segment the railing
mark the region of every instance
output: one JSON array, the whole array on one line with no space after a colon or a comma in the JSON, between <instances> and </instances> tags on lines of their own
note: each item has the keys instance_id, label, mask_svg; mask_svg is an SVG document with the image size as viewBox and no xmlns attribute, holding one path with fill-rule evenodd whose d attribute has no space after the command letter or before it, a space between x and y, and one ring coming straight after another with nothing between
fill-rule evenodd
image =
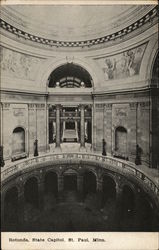
<instances>
[{"instance_id":1,"label":"railing","mask_svg":"<svg viewBox=\"0 0 159 250\"><path fill-rule=\"evenodd\" d=\"M132 163L113 158L114 157L102 156L96 154L80 153L60 153L58 154L50 154L31 158L12 164L6 168L4 167L1 172L1 178L2 182L7 178L29 167L34 167L34 165L36 169L36 164L41 163L48 162L52 162L64 160L78 160L80 161L85 160L89 162L93 162L102 163L102 167L106 168L106 169L110 168L110 170L113 166L117 172L121 171L125 174L128 173L134 176L144 183L146 185L157 195L159 194L159 188L156 183L147 176L140 170L134 167L133 163Z\"/></svg>"}]
</instances>

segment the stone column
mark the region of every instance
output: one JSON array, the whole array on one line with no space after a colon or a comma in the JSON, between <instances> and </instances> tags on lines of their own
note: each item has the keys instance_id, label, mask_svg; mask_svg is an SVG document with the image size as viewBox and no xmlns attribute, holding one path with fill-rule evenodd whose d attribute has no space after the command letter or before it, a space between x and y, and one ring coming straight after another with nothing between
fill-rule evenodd
<instances>
[{"instance_id":1,"label":"stone column","mask_svg":"<svg viewBox=\"0 0 159 250\"><path fill-rule=\"evenodd\" d=\"M56 147L59 148L60 148L60 105L58 105L60 104L56 105Z\"/></svg>"},{"instance_id":2,"label":"stone column","mask_svg":"<svg viewBox=\"0 0 159 250\"><path fill-rule=\"evenodd\" d=\"M81 175L77 175L77 190L82 193L83 191L83 176Z\"/></svg>"},{"instance_id":3,"label":"stone column","mask_svg":"<svg viewBox=\"0 0 159 250\"><path fill-rule=\"evenodd\" d=\"M62 192L64 188L64 186L63 175L58 175L58 193Z\"/></svg>"},{"instance_id":4,"label":"stone column","mask_svg":"<svg viewBox=\"0 0 159 250\"><path fill-rule=\"evenodd\" d=\"M81 149L85 148L85 114L84 116L85 109L84 105L80 105L81 118L80 121L80 145Z\"/></svg>"},{"instance_id":5,"label":"stone column","mask_svg":"<svg viewBox=\"0 0 159 250\"><path fill-rule=\"evenodd\" d=\"M100 209L102 205L102 196L103 186L103 182L101 176L97 176L96 180L97 186L96 188L97 200L98 201L97 204L98 209Z\"/></svg>"}]
</instances>

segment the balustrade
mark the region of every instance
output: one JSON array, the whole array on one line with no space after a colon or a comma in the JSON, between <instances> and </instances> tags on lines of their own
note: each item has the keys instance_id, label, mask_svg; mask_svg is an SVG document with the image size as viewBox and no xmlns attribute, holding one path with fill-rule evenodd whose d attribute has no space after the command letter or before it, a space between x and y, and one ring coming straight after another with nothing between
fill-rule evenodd
<instances>
[{"instance_id":1,"label":"balustrade","mask_svg":"<svg viewBox=\"0 0 159 250\"><path fill-rule=\"evenodd\" d=\"M135 168L135 164L133 167L133 164L129 162L124 162L118 159L115 159L111 157L107 156L102 156L94 154L82 153L60 153L58 154L51 154L28 159L20 162L13 163L9 166L4 167L1 172L1 176L2 182L9 177L21 171L30 167L35 167L36 169L36 164L41 163L51 162L56 161L58 162L63 160L64 161L68 162L68 161L72 162L77 160L81 161L82 160L90 162L95 162L100 165L100 163L102 163L102 167L108 169L109 167L109 169L113 168L116 172L124 173L122 174L128 173L133 176L137 178L140 182L147 187L157 195L159 194L159 189L157 185L153 180L140 170Z\"/></svg>"}]
</instances>

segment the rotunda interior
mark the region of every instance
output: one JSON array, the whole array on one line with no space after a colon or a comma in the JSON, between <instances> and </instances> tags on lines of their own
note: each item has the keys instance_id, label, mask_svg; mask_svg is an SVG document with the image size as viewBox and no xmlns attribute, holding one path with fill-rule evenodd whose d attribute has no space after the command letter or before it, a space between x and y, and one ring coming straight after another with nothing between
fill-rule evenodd
<instances>
[{"instance_id":1,"label":"rotunda interior","mask_svg":"<svg viewBox=\"0 0 159 250\"><path fill-rule=\"evenodd\" d=\"M52 232L127 232L131 231L144 232L155 232L159 230L159 189L158 185L159 175L159 84L158 39L158 5L118 5L116 9L111 5L28 5L3 5L1 9L1 29L0 33L1 55L1 135L0 156L2 187L2 230L6 232Z\"/></svg>"}]
</instances>

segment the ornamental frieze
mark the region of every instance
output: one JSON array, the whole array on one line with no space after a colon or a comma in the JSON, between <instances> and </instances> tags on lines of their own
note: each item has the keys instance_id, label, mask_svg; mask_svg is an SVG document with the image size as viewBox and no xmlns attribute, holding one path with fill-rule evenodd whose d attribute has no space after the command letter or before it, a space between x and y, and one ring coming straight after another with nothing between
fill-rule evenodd
<instances>
[{"instance_id":1,"label":"ornamental frieze","mask_svg":"<svg viewBox=\"0 0 159 250\"><path fill-rule=\"evenodd\" d=\"M2 47L1 48L1 55L0 59L1 69L1 76L3 77L7 76L8 77L13 77L17 78L30 80L34 80L36 77L37 72L41 63L41 59L42 61L43 59L38 58L25 54L12 50Z\"/></svg>"}]
</instances>

